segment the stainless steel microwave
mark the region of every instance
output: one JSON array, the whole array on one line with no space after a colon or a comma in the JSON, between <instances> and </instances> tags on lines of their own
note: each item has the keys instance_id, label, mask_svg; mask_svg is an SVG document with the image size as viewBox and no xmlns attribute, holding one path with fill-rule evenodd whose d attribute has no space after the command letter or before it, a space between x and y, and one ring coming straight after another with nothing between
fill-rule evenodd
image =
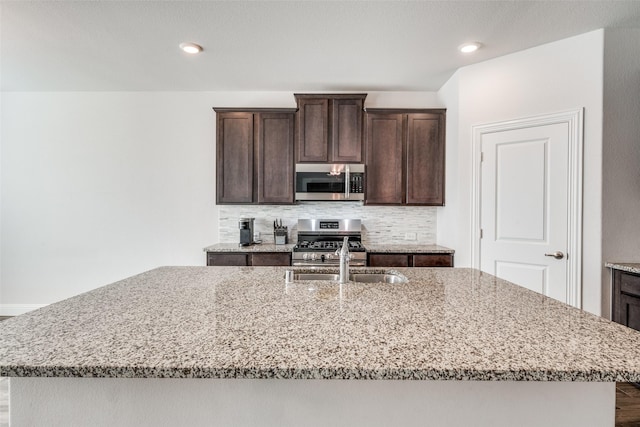
<instances>
[{"instance_id":1,"label":"stainless steel microwave","mask_svg":"<svg viewBox=\"0 0 640 427\"><path fill-rule=\"evenodd\" d=\"M351 201L364 200L364 164L296 164L296 200L305 201Z\"/></svg>"}]
</instances>

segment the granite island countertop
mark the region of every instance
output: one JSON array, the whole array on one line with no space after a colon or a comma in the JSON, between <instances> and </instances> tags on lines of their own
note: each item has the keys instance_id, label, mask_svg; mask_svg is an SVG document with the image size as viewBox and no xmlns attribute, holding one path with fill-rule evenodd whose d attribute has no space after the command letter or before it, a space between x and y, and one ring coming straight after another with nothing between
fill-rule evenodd
<instances>
[{"instance_id":1,"label":"granite island countertop","mask_svg":"<svg viewBox=\"0 0 640 427\"><path fill-rule=\"evenodd\" d=\"M340 284L324 281L303 281L285 284L284 273L288 267L161 267L4 321L0 323L0 376L179 378L394 379L557 381L640 381L640 333L473 269L395 268L409 279L405 284L357 283ZM381 271L388 269L361 268L352 270Z\"/></svg>"}]
</instances>

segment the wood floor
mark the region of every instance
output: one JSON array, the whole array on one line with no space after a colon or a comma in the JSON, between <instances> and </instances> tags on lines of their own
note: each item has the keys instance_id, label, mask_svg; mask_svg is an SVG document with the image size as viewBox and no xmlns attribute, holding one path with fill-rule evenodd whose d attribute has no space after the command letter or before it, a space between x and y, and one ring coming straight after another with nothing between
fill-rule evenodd
<instances>
[{"instance_id":1,"label":"wood floor","mask_svg":"<svg viewBox=\"0 0 640 427\"><path fill-rule=\"evenodd\" d=\"M640 386L628 383L616 383L616 427L623 427L640 426Z\"/></svg>"},{"instance_id":2,"label":"wood floor","mask_svg":"<svg viewBox=\"0 0 640 427\"><path fill-rule=\"evenodd\" d=\"M9 427L9 379L5 377L0 377L0 427Z\"/></svg>"},{"instance_id":3,"label":"wood floor","mask_svg":"<svg viewBox=\"0 0 640 427\"><path fill-rule=\"evenodd\" d=\"M640 427L640 386L628 383L616 383L616 406L615 427ZM0 378L0 427L8 427L9 411L9 382L8 378ZM0 321L5 319L8 317L0 317Z\"/></svg>"}]
</instances>

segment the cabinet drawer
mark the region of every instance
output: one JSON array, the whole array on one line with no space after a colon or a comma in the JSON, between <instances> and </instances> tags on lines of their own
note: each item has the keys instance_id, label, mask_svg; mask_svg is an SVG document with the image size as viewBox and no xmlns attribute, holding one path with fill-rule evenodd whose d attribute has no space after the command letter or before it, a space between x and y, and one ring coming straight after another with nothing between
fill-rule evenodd
<instances>
[{"instance_id":1,"label":"cabinet drawer","mask_svg":"<svg viewBox=\"0 0 640 427\"><path fill-rule=\"evenodd\" d=\"M453 267L453 256L450 254L413 254L413 267Z\"/></svg>"},{"instance_id":2,"label":"cabinet drawer","mask_svg":"<svg viewBox=\"0 0 640 427\"><path fill-rule=\"evenodd\" d=\"M207 255L207 266L245 266L249 265L248 254L242 253L216 253L209 252Z\"/></svg>"},{"instance_id":3,"label":"cabinet drawer","mask_svg":"<svg viewBox=\"0 0 640 427\"><path fill-rule=\"evenodd\" d=\"M291 253L254 253L252 256L252 266L287 266L291 265Z\"/></svg>"},{"instance_id":4,"label":"cabinet drawer","mask_svg":"<svg viewBox=\"0 0 640 427\"><path fill-rule=\"evenodd\" d=\"M620 277L620 291L623 293L640 297L640 277L632 274L621 272Z\"/></svg>"},{"instance_id":5,"label":"cabinet drawer","mask_svg":"<svg viewBox=\"0 0 640 427\"><path fill-rule=\"evenodd\" d=\"M375 267L409 267L409 254L383 254L369 253L368 256L368 266Z\"/></svg>"}]
</instances>

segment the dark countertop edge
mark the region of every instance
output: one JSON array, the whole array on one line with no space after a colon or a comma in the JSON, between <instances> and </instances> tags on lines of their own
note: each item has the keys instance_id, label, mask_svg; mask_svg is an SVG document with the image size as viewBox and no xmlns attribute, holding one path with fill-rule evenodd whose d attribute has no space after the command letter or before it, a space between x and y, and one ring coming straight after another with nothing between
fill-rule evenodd
<instances>
[{"instance_id":1,"label":"dark countertop edge","mask_svg":"<svg viewBox=\"0 0 640 427\"><path fill-rule=\"evenodd\" d=\"M640 372L615 372L526 370L508 371L496 371L421 369L416 370L406 369L360 370L356 368L268 369L234 368L192 368L174 368L120 367L84 367L0 367L0 377L92 378L133 378L137 379L154 378L189 379L238 379L341 380L407 380L488 381L543 381L616 382L640 382Z\"/></svg>"},{"instance_id":2,"label":"dark countertop edge","mask_svg":"<svg viewBox=\"0 0 640 427\"><path fill-rule=\"evenodd\" d=\"M605 267L617 270L640 274L640 263L624 263L606 262Z\"/></svg>"}]
</instances>

